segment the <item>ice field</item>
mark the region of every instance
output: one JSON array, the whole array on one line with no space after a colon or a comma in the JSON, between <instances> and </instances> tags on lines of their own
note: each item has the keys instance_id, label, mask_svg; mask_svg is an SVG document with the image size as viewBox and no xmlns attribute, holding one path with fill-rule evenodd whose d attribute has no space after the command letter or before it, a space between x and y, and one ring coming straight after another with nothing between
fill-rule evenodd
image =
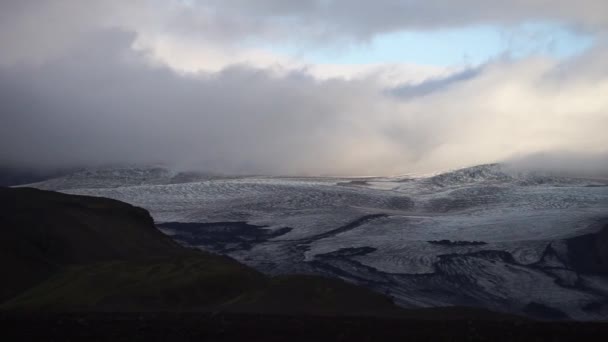
<instances>
[{"instance_id":1,"label":"ice field","mask_svg":"<svg viewBox=\"0 0 608 342\"><path fill-rule=\"evenodd\" d=\"M162 231L184 244L228 255L269 274L310 273L339 277L389 295L404 307L474 305L502 311L550 317L567 316L576 319L608 319L608 276L600 271L579 266L583 258L576 253L595 241L598 232L608 224L608 180L566 178L530 172L508 170L503 166L494 163L426 177L360 178L228 177L178 173L159 168L128 168L84 171L32 185L36 187L70 193L114 198L149 210Z\"/></svg>"}]
</instances>

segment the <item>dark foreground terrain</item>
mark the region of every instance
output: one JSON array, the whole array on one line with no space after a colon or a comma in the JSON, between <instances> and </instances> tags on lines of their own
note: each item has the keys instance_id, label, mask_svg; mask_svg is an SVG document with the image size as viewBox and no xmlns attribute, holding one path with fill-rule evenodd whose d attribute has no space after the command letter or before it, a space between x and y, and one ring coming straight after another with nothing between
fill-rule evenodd
<instances>
[{"instance_id":1,"label":"dark foreground terrain","mask_svg":"<svg viewBox=\"0 0 608 342\"><path fill-rule=\"evenodd\" d=\"M586 341L604 340L608 335L608 327L602 323L558 322L541 322L515 319L495 320L479 317L442 319L428 317L423 309L420 317L410 316L395 318L340 316L276 315L223 313L105 314L68 314L15 316L11 315L0 318L0 327L4 340L35 341L249 341L460 341Z\"/></svg>"},{"instance_id":2,"label":"dark foreground terrain","mask_svg":"<svg viewBox=\"0 0 608 342\"><path fill-rule=\"evenodd\" d=\"M459 340L466 339L515 340L538 338L549 340L586 340L608 334L608 325L601 323L557 322L540 322L509 315L469 308L444 308L417 310L404 310L394 305L387 297L336 279L300 275L268 277L229 258L182 247L157 230L147 211L118 201L101 198L68 195L26 188L18 189L0 188L0 266L3 274L0 286L0 328L2 340L33 341L84 340L131 341L232 340L265 341L374 340Z\"/></svg>"},{"instance_id":3,"label":"dark foreground terrain","mask_svg":"<svg viewBox=\"0 0 608 342\"><path fill-rule=\"evenodd\" d=\"M5 274L0 287L0 310L12 312L181 312L186 311L209 312L248 312L278 314L315 314L398 315L400 311L388 298L357 286L333 279L311 276L294 276L268 277L230 258L180 246L158 230L147 211L118 201L102 198L69 195L26 188L18 189L0 188L0 267Z\"/></svg>"}]
</instances>

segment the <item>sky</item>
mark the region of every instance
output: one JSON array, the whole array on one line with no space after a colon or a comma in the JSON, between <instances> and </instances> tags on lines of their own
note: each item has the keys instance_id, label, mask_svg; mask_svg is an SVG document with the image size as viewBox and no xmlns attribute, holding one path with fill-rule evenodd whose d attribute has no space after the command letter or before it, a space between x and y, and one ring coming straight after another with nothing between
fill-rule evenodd
<instances>
[{"instance_id":1,"label":"sky","mask_svg":"<svg viewBox=\"0 0 608 342\"><path fill-rule=\"evenodd\" d=\"M423 65L433 65L441 67L465 65L478 65L498 56L508 54L518 58L526 57L535 54L545 54L557 58L568 58L581 53L593 45L593 35L574 31L555 23L531 21L507 28L488 25L477 25L429 31L413 31L409 30L379 34L368 41L360 42L347 46L328 46L305 50L294 44L283 46L267 46L274 51L290 53L301 57L312 63L336 64L413 63Z\"/></svg>"},{"instance_id":2,"label":"sky","mask_svg":"<svg viewBox=\"0 0 608 342\"><path fill-rule=\"evenodd\" d=\"M538 161L552 167L605 168L608 151L608 2L601 0L451 0L374 0L130 0L83 1L75 0L5 0L0 2L0 166L36 168L92 167L120 164L162 164L177 168L236 174L307 175L390 175L434 172L479 164L515 160Z\"/></svg>"}]
</instances>

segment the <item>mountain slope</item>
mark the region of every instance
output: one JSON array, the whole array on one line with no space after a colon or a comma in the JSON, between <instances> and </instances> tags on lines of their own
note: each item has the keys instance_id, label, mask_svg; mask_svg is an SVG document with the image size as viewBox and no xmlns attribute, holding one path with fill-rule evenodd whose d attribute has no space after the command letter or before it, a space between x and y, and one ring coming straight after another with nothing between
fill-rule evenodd
<instances>
[{"instance_id":1,"label":"mountain slope","mask_svg":"<svg viewBox=\"0 0 608 342\"><path fill-rule=\"evenodd\" d=\"M269 278L231 259L181 247L156 229L148 213L144 210L118 201L101 198L68 195L26 188L16 189L0 188L0 228L4 238L0 242L0 265L8 274L1 286L0 309L22 311L193 311L234 311L282 313L349 314L398 314L399 310L385 297L343 282L319 277L299 276Z\"/></svg>"},{"instance_id":2,"label":"mountain slope","mask_svg":"<svg viewBox=\"0 0 608 342\"><path fill-rule=\"evenodd\" d=\"M18 189L0 188L0 229L3 237L0 241L0 267L12 276L6 278L0 290L0 300L5 299L49 276L63 266L69 265L116 260L168 256L183 253L181 248L154 229L150 229L154 222L146 211L118 201L107 199L59 194L26 188Z\"/></svg>"}]
</instances>

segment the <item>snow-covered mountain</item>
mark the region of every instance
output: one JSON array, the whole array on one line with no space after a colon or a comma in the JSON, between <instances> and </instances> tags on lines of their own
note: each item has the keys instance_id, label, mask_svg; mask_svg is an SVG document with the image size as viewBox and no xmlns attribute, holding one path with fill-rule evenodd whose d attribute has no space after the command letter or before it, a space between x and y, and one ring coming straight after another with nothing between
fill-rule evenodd
<instances>
[{"instance_id":1,"label":"snow-covered mountain","mask_svg":"<svg viewBox=\"0 0 608 342\"><path fill-rule=\"evenodd\" d=\"M173 184L184 183L225 177L199 172L181 172L175 171L162 167L112 167L110 168L83 169L70 173L65 176L59 177L27 185L47 190L59 190L90 188L112 188L141 185L150 185Z\"/></svg>"},{"instance_id":2,"label":"snow-covered mountain","mask_svg":"<svg viewBox=\"0 0 608 342\"><path fill-rule=\"evenodd\" d=\"M607 238L599 233L608 223L608 185L596 180L575 179L522 171L515 172L501 165L493 164L458 170L429 177L348 179L338 178L238 177L226 178L192 174L177 174L161 168L145 169L133 168L87 171L35 184L36 187L73 193L114 198L149 209L160 229L182 243L226 254L269 274L310 273L333 276L366 286L391 296L403 307L473 305L498 310L549 317L567 316L576 319L608 319L608 268L601 256L593 257L594 248L608 248Z\"/></svg>"}]
</instances>

